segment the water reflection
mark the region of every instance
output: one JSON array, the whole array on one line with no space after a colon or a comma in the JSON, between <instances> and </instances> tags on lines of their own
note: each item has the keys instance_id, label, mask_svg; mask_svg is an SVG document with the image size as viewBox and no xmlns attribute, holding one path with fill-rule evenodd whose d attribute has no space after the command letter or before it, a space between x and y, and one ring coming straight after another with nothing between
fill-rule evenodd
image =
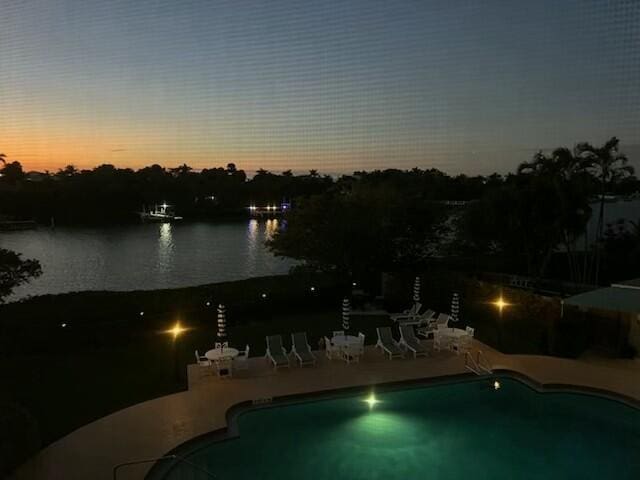
<instances>
[{"instance_id":1,"label":"water reflection","mask_svg":"<svg viewBox=\"0 0 640 480\"><path fill-rule=\"evenodd\" d=\"M266 221L265 228L265 240L270 240L277 231L279 226L278 219L269 219Z\"/></svg>"},{"instance_id":2,"label":"water reflection","mask_svg":"<svg viewBox=\"0 0 640 480\"><path fill-rule=\"evenodd\" d=\"M172 224L168 223L162 223L159 228L158 249L158 265L162 271L167 271L172 263L172 254L174 246L173 241Z\"/></svg>"},{"instance_id":3,"label":"water reflection","mask_svg":"<svg viewBox=\"0 0 640 480\"><path fill-rule=\"evenodd\" d=\"M216 282L237 280L250 277L287 273L294 262L274 257L263 242L285 226L284 220L270 221L253 219L246 222L213 223L201 222L186 222L178 224L149 224L99 228L77 228L59 227L54 231L42 229L0 233L0 246L18 251L28 258L36 258L42 262L44 275L18 288L9 300L13 301L31 295L86 290L131 290L181 287Z\"/></svg>"}]
</instances>

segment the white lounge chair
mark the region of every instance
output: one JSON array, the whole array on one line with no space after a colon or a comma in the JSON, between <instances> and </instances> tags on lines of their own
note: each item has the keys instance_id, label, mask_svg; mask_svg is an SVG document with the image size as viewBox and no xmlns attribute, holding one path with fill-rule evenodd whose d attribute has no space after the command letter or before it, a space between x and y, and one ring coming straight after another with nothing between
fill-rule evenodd
<instances>
[{"instance_id":1,"label":"white lounge chair","mask_svg":"<svg viewBox=\"0 0 640 480\"><path fill-rule=\"evenodd\" d=\"M376 344L377 348L381 348L383 352L389 355L389 359L393 359L395 357L402 357L404 356L403 352L396 341L394 340L392 336L390 327L379 327L375 330L377 330L378 340Z\"/></svg>"},{"instance_id":2,"label":"white lounge chair","mask_svg":"<svg viewBox=\"0 0 640 480\"><path fill-rule=\"evenodd\" d=\"M412 325L402 325L399 327L400 331L400 336L401 338L399 344L405 348L413 353L415 359L418 355L427 356L428 352L426 348L421 344L419 340L415 335Z\"/></svg>"},{"instance_id":3,"label":"white lounge chair","mask_svg":"<svg viewBox=\"0 0 640 480\"><path fill-rule=\"evenodd\" d=\"M267 345L265 357L269 359L272 363L275 369L282 367L290 367L290 363L285 350L282 343L282 339L280 335L275 335L271 336L266 336L266 343Z\"/></svg>"},{"instance_id":4,"label":"white lounge chair","mask_svg":"<svg viewBox=\"0 0 640 480\"><path fill-rule=\"evenodd\" d=\"M413 304L411 308L403 311L403 312L389 315L394 322L413 321L417 317L422 306L422 304L418 302Z\"/></svg>"},{"instance_id":5,"label":"white lounge chair","mask_svg":"<svg viewBox=\"0 0 640 480\"><path fill-rule=\"evenodd\" d=\"M245 350L240 352L238 356L233 359L233 368L236 370L248 370L248 365L249 353L250 349L249 345L246 345Z\"/></svg>"},{"instance_id":6,"label":"white lounge chair","mask_svg":"<svg viewBox=\"0 0 640 480\"><path fill-rule=\"evenodd\" d=\"M311 365L315 365L316 359L312 352L307 340L306 332L296 332L291 335L292 340L292 344L291 353L298 359L300 366Z\"/></svg>"}]
</instances>

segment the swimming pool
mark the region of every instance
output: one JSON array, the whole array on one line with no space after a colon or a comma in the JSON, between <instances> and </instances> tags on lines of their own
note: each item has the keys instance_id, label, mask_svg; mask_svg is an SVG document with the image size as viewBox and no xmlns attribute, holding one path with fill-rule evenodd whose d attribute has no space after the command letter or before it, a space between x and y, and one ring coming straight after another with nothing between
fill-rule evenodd
<instances>
[{"instance_id":1,"label":"swimming pool","mask_svg":"<svg viewBox=\"0 0 640 480\"><path fill-rule=\"evenodd\" d=\"M365 401L369 392L351 396L249 410L239 415L237 422L240 436L221 441L206 441L178 454L216 474L219 479L335 480L458 479L639 479L640 472L640 411L619 402L589 395L569 393L539 393L520 381L510 378L499 378L501 387L495 391L492 380L484 379L433 386L375 393L378 403L371 405ZM170 480L207 477L195 476L192 467L177 463L162 478Z\"/></svg>"}]
</instances>

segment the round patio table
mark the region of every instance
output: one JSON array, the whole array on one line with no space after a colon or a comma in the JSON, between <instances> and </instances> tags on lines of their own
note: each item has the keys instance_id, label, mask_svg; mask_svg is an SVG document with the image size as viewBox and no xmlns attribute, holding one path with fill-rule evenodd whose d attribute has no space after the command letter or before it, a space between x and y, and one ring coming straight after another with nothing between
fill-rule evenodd
<instances>
[{"instance_id":1,"label":"round patio table","mask_svg":"<svg viewBox=\"0 0 640 480\"><path fill-rule=\"evenodd\" d=\"M208 360L213 361L219 360L225 358L234 358L239 355L239 350L231 347L225 347L223 348L217 348L209 350L205 353L205 356Z\"/></svg>"},{"instance_id":2,"label":"round patio table","mask_svg":"<svg viewBox=\"0 0 640 480\"><path fill-rule=\"evenodd\" d=\"M343 336L335 336L331 339L334 346L341 347L341 348L350 346L359 345L359 337L351 335L345 335Z\"/></svg>"},{"instance_id":3,"label":"round patio table","mask_svg":"<svg viewBox=\"0 0 640 480\"><path fill-rule=\"evenodd\" d=\"M440 336L444 336L453 339L459 339L470 334L464 329L445 327L447 328L443 328L434 330L434 334Z\"/></svg>"}]
</instances>

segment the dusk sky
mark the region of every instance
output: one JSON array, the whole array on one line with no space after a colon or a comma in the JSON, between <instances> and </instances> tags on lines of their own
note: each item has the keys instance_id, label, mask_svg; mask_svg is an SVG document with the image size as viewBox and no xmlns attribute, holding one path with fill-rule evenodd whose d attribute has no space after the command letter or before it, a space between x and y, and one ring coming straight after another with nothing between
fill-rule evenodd
<instances>
[{"instance_id":1,"label":"dusk sky","mask_svg":"<svg viewBox=\"0 0 640 480\"><path fill-rule=\"evenodd\" d=\"M11 160L19 160L27 170L56 170L70 163L84 169L103 163L136 168L156 162L168 167L186 163L198 169L235 162L239 168L304 171L313 168L329 173L378 168L438 168L450 173L484 173L513 171L519 162L529 159L535 151L587 140L596 144L615 134L638 169L640 163L640 1L478 0L409 1L149 0L0 0L0 150Z\"/></svg>"}]
</instances>

